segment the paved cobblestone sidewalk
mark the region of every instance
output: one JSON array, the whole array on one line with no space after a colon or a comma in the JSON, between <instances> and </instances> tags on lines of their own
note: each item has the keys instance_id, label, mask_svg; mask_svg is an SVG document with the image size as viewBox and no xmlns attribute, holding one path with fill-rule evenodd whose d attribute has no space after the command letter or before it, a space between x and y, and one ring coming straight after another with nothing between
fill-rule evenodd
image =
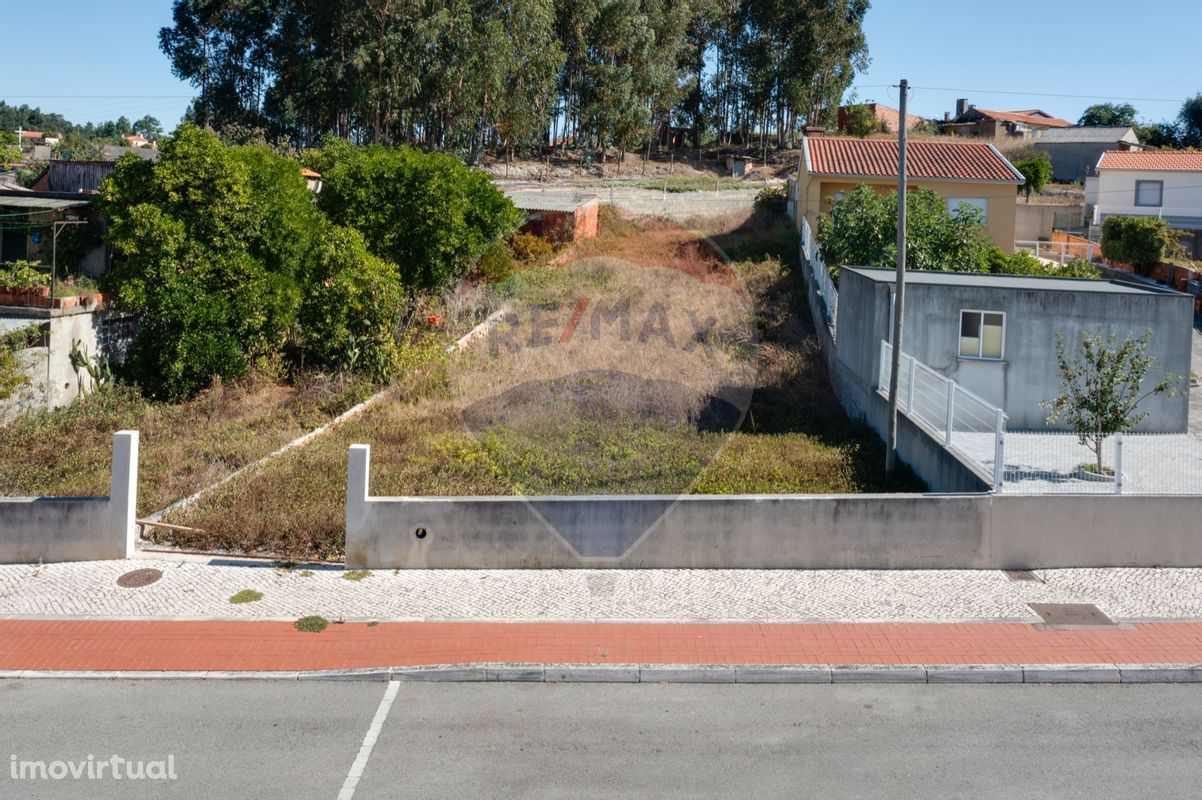
<instances>
[{"instance_id":1,"label":"paved cobblestone sidewalk","mask_svg":"<svg viewBox=\"0 0 1202 800\"><path fill-rule=\"evenodd\" d=\"M843 620L915 621L1008 620L1036 621L1028 602L1093 603L1114 619L1202 619L1202 569L1079 569L1036 572L1039 581L1012 581L1001 571L581 570L373 571L359 581L347 580L339 568L279 569L271 566L172 560L160 560L0 566L0 616L56 616L167 618L289 619L316 613L331 619L408 620L763 620L768 621ZM149 586L133 589L120 588L115 580L129 570L146 567L161 569L164 577ZM264 594L258 602L231 605L229 598L247 588Z\"/></svg>"}]
</instances>

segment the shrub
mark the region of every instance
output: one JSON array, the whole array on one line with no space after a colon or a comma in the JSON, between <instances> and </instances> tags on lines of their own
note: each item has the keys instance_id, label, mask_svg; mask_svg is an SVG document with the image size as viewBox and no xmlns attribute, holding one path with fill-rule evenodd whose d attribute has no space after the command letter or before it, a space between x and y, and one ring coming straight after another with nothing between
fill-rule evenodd
<instances>
[{"instance_id":1,"label":"shrub","mask_svg":"<svg viewBox=\"0 0 1202 800\"><path fill-rule=\"evenodd\" d=\"M871 108L864 104L857 104L849 107L845 116L842 132L854 137L866 137L877 132L887 132L887 127L879 121Z\"/></svg>"},{"instance_id":2,"label":"shrub","mask_svg":"<svg viewBox=\"0 0 1202 800\"><path fill-rule=\"evenodd\" d=\"M32 287L49 285L51 281L50 272L44 272L38 269L40 265L35 261L17 260L9 263L7 267L0 265L0 285L19 287Z\"/></svg>"},{"instance_id":3,"label":"shrub","mask_svg":"<svg viewBox=\"0 0 1202 800\"><path fill-rule=\"evenodd\" d=\"M0 347L0 401L10 399L24 386L30 383L30 379L16 353L11 349L4 347Z\"/></svg>"},{"instance_id":4,"label":"shrub","mask_svg":"<svg viewBox=\"0 0 1202 800\"><path fill-rule=\"evenodd\" d=\"M784 213L787 207L787 197L785 185L772 185L763 188L757 194L754 202L756 210L772 213Z\"/></svg>"},{"instance_id":5,"label":"shrub","mask_svg":"<svg viewBox=\"0 0 1202 800\"><path fill-rule=\"evenodd\" d=\"M509 246L514 258L520 262L527 263L533 263L540 262L550 257L554 252L554 245L547 240L537 235L525 233L516 233L510 238Z\"/></svg>"},{"instance_id":6,"label":"shrub","mask_svg":"<svg viewBox=\"0 0 1202 800\"><path fill-rule=\"evenodd\" d=\"M1102 253L1107 260L1131 265L1142 272L1162 260L1171 246L1172 239L1168 225L1164 220L1156 217L1110 217L1103 223L1102 238Z\"/></svg>"},{"instance_id":7,"label":"shrub","mask_svg":"<svg viewBox=\"0 0 1202 800\"><path fill-rule=\"evenodd\" d=\"M996 274L1048 276L1075 278L1101 278L1101 273L1097 268L1083 259L1074 259L1063 265L1054 265L1046 263L1027 252L1021 250L1008 254L995 247L990 256L990 272Z\"/></svg>"},{"instance_id":8,"label":"shrub","mask_svg":"<svg viewBox=\"0 0 1202 800\"><path fill-rule=\"evenodd\" d=\"M931 189L915 188L907 194L907 266L912 269L977 272L988 272L990 254L994 247L985 236L980 211L967 205L950 212L943 198ZM866 184L840 196L833 205L830 214L821 216L818 234L828 266L867 266L890 267L896 263L897 191L879 194Z\"/></svg>"},{"instance_id":9,"label":"shrub","mask_svg":"<svg viewBox=\"0 0 1202 800\"><path fill-rule=\"evenodd\" d=\"M363 372L375 379L382 380L391 376L397 363L397 341L395 332L404 303L404 295L394 266L370 254L362 236L357 231L337 226L329 226L319 247L308 282L309 288L298 312L298 319L304 358L321 367Z\"/></svg>"},{"instance_id":10,"label":"shrub","mask_svg":"<svg viewBox=\"0 0 1202 800\"><path fill-rule=\"evenodd\" d=\"M440 291L466 272L472 263L492 243L516 231L524 217L482 171L466 167L454 157L438 153L427 153L406 147L395 148L380 146L355 147L340 141L326 148L315 161L323 175L323 189L318 203L334 222L361 231L374 254L396 264L404 287L412 291Z\"/></svg>"},{"instance_id":11,"label":"shrub","mask_svg":"<svg viewBox=\"0 0 1202 800\"><path fill-rule=\"evenodd\" d=\"M514 266L514 260L509 248L503 243L498 242L490 246L481 256L477 264L477 270L488 283L497 283L505 281L513 274Z\"/></svg>"}]
</instances>

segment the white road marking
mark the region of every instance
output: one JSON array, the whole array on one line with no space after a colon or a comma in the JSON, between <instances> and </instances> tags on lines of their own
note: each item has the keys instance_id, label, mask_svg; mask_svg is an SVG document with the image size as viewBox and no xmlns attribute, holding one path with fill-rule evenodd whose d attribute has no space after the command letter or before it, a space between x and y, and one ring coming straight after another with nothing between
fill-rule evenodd
<instances>
[{"instance_id":1,"label":"white road marking","mask_svg":"<svg viewBox=\"0 0 1202 800\"><path fill-rule=\"evenodd\" d=\"M390 681L375 715L341 789L336 800L350 800L353 796L358 783L364 771L372 751L398 691L400 683L396 681Z\"/></svg>"}]
</instances>

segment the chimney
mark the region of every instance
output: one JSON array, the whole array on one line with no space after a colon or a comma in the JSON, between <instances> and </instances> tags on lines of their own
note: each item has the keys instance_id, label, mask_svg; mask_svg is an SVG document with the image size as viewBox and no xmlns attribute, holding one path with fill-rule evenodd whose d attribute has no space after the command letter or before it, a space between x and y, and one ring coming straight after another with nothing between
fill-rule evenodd
<instances>
[{"instance_id":1,"label":"chimney","mask_svg":"<svg viewBox=\"0 0 1202 800\"><path fill-rule=\"evenodd\" d=\"M963 98L961 99L957 99L956 104L956 117L958 118L964 115L970 107L967 98Z\"/></svg>"},{"instance_id":2,"label":"chimney","mask_svg":"<svg viewBox=\"0 0 1202 800\"><path fill-rule=\"evenodd\" d=\"M825 127L818 125L808 125L803 128L803 134L808 137L819 137L824 135L826 131Z\"/></svg>"}]
</instances>

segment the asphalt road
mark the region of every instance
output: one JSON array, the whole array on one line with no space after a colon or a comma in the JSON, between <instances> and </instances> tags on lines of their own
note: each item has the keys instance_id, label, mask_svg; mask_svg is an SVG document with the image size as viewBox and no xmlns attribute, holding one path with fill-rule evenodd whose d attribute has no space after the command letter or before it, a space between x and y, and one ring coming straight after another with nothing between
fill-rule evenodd
<instances>
[{"instance_id":1,"label":"asphalt road","mask_svg":"<svg viewBox=\"0 0 1202 800\"><path fill-rule=\"evenodd\" d=\"M1202 791L1202 686L738 686L491 684L400 684L353 798L924 798L1197 798ZM0 798L336 798L387 692L383 683L132 682L23 680L0 683L0 756L16 755L18 761L104 761L114 756L148 762L172 757L176 780L13 779L11 756L0 778Z\"/></svg>"}]
</instances>

